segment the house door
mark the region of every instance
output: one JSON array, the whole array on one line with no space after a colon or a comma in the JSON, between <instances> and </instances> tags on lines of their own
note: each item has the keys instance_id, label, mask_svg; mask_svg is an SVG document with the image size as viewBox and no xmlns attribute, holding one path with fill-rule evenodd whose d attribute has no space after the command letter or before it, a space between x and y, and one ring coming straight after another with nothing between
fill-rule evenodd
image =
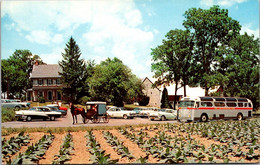
<instances>
[{"instance_id":1,"label":"house door","mask_svg":"<svg viewBox=\"0 0 260 165\"><path fill-rule=\"evenodd\" d=\"M57 100L61 100L61 92L57 92Z\"/></svg>"},{"instance_id":2,"label":"house door","mask_svg":"<svg viewBox=\"0 0 260 165\"><path fill-rule=\"evenodd\" d=\"M51 101L53 97L52 96L52 91L48 91L48 100Z\"/></svg>"}]
</instances>

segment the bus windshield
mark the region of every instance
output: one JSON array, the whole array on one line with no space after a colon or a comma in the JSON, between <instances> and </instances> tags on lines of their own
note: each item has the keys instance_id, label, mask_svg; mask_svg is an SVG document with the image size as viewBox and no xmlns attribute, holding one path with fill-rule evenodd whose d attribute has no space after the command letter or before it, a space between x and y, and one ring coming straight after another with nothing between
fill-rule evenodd
<instances>
[{"instance_id":1,"label":"bus windshield","mask_svg":"<svg viewBox=\"0 0 260 165\"><path fill-rule=\"evenodd\" d=\"M195 101L180 101L179 106L180 107L194 107L194 105Z\"/></svg>"}]
</instances>

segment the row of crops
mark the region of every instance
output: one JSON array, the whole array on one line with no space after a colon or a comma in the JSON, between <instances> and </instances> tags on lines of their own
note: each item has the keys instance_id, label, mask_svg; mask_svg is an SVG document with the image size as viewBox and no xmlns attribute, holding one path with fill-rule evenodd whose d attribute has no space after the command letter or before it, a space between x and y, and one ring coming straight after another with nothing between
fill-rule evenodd
<instances>
[{"instance_id":1,"label":"row of crops","mask_svg":"<svg viewBox=\"0 0 260 165\"><path fill-rule=\"evenodd\" d=\"M157 163L238 163L259 162L260 146L259 138L260 134L260 120L254 119L255 120L235 121L216 121L205 123L160 124L137 128L127 127L129 128L120 128L116 131L127 139L133 144L137 145L146 156L135 157L133 151L128 148L123 141L109 130L101 131L102 135L106 142L121 159L127 159L129 163L149 163L149 158L155 159ZM6 164L32 164L39 163L55 139L55 135L51 133L42 136L37 143L28 145L30 141L30 134L25 135L22 131L16 137L12 137L8 140L2 138L2 157ZM86 145L82 145L89 154L89 161L94 164L114 164L119 162L119 159L112 159L107 151L102 147L102 143L98 142L92 130L85 133ZM64 136L59 152L54 155L52 162L54 164L65 164L70 162L75 151L74 147L72 134L68 132ZM18 154L14 159L13 156L24 146L28 147L26 151Z\"/></svg>"}]
</instances>

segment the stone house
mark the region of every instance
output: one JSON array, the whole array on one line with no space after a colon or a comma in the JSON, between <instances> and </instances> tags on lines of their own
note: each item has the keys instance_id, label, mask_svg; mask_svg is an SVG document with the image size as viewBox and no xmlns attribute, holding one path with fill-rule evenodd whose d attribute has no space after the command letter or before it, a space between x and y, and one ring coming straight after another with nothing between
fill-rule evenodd
<instances>
[{"instance_id":1,"label":"stone house","mask_svg":"<svg viewBox=\"0 0 260 165\"><path fill-rule=\"evenodd\" d=\"M160 101L162 91L160 89L156 88L154 88L152 87L153 83L147 76L142 82L143 82L144 88L143 93L148 96L150 97L150 99L148 105L149 106L156 107L160 107L161 101L161 99Z\"/></svg>"},{"instance_id":2,"label":"stone house","mask_svg":"<svg viewBox=\"0 0 260 165\"><path fill-rule=\"evenodd\" d=\"M38 65L38 63L36 63L33 67L31 75L30 76L31 81L32 79L33 84L32 88L27 90L27 98L32 101L38 101L39 97L43 97L46 101L62 101L62 95L61 91L62 87L61 80L61 76L57 73L61 72L61 67L57 64Z\"/></svg>"}]
</instances>

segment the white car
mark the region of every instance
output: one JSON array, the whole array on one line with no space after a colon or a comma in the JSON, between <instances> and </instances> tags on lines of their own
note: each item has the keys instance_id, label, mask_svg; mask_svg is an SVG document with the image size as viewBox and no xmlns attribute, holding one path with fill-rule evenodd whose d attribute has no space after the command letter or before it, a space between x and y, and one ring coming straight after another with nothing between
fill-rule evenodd
<instances>
[{"instance_id":1,"label":"white car","mask_svg":"<svg viewBox=\"0 0 260 165\"><path fill-rule=\"evenodd\" d=\"M156 111L157 110L159 109L155 108L145 108L147 109L142 109L139 113L139 115L141 118L146 117L148 117L150 113L152 113Z\"/></svg>"},{"instance_id":2,"label":"white car","mask_svg":"<svg viewBox=\"0 0 260 165\"><path fill-rule=\"evenodd\" d=\"M130 118L132 119L136 116L136 112L128 110L126 110L122 107L112 107L107 110L107 114L111 117L118 118L122 118L126 119Z\"/></svg>"},{"instance_id":3,"label":"white car","mask_svg":"<svg viewBox=\"0 0 260 165\"><path fill-rule=\"evenodd\" d=\"M177 117L177 110L169 109L158 109L160 110L154 111L155 112L149 114L149 116L148 116L150 120L153 120L158 119L163 121L165 120L172 119L176 119Z\"/></svg>"},{"instance_id":4,"label":"white car","mask_svg":"<svg viewBox=\"0 0 260 165\"><path fill-rule=\"evenodd\" d=\"M45 120L50 119L52 121L53 121L57 118L61 117L62 113L61 112L51 111L49 108L45 107L33 107L28 110L22 110L16 111L16 115L15 116L17 120L22 120L31 121L33 119L41 119Z\"/></svg>"}]
</instances>

